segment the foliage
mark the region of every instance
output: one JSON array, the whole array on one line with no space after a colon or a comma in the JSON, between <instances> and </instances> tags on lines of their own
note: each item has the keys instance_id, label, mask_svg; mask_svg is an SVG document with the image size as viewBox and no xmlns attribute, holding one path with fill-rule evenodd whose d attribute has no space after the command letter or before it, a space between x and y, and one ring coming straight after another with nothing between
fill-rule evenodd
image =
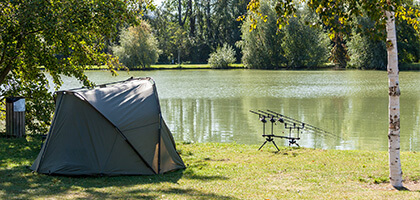
<instances>
[{"instance_id":1,"label":"foliage","mask_svg":"<svg viewBox=\"0 0 420 200\"><path fill-rule=\"evenodd\" d=\"M343 69L347 67L347 64L350 59L350 58L348 55L348 48L346 44L346 40L344 38L343 34L339 33L335 33L333 39L332 38L333 46L331 50L331 55L329 59L331 61L335 64L337 70L338 69Z\"/></svg>"},{"instance_id":2,"label":"foliage","mask_svg":"<svg viewBox=\"0 0 420 200\"><path fill-rule=\"evenodd\" d=\"M130 27L122 31L120 37L120 46L113 46L113 51L114 55L118 56L121 62L127 67L131 69L138 67L144 68L149 67L157 61L160 52L161 52L158 48L158 43L155 37L151 34L150 25L145 21L141 21L139 25L134 27Z\"/></svg>"},{"instance_id":3,"label":"foliage","mask_svg":"<svg viewBox=\"0 0 420 200\"><path fill-rule=\"evenodd\" d=\"M303 18L294 17L289 20L289 24L284 28L285 37L283 38L282 47L284 50L284 54L287 60L287 66L292 69L307 68L311 68L318 67L324 65L327 61L329 53L329 40L327 35L319 29L309 27L308 25L305 25ZM302 15L300 12L298 15ZM311 17L310 15L305 17Z\"/></svg>"},{"instance_id":4,"label":"foliage","mask_svg":"<svg viewBox=\"0 0 420 200\"><path fill-rule=\"evenodd\" d=\"M267 14L262 21L257 21L256 27L253 27L253 21L247 18L242 27L242 36L243 40L237 44L242 48L243 57L242 59L245 66L249 68L268 69L275 69L285 67L296 69L305 68L310 68L323 65L327 62L329 41L327 35L319 29L315 29L308 26L305 22L311 21L314 16L306 9L302 9L295 17L291 18L288 25L282 30L277 30L276 23L277 17L274 8L269 1L261 1L261 12ZM253 19L257 18L258 14L250 13L248 15L255 15Z\"/></svg>"},{"instance_id":5,"label":"foliage","mask_svg":"<svg viewBox=\"0 0 420 200\"><path fill-rule=\"evenodd\" d=\"M177 62L178 50L180 50L184 55L187 51L187 44L188 40L187 33L177 22L172 21L171 15L173 14L166 10L165 7L158 7L155 12L156 17L149 20L152 28L152 32L156 38L158 42L158 48L162 51L158 59L159 63L173 63ZM181 56L180 59L186 59Z\"/></svg>"},{"instance_id":6,"label":"foliage","mask_svg":"<svg viewBox=\"0 0 420 200\"><path fill-rule=\"evenodd\" d=\"M398 56L399 62L403 64L419 62L420 60L420 38L419 36L413 27L403 20L397 20L397 32L398 38L397 44L399 52L398 51Z\"/></svg>"},{"instance_id":7,"label":"foliage","mask_svg":"<svg viewBox=\"0 0 420 200\"><path fill-rule=\"evenodd\" d=\"M236 53L234 49L229 45L225 43L223 46L224 47L218 47L216 51L216 52L211 53L208 62L212 68L219 68L225 69L229 67L230 65L236 61L235 54Z\"/></svg>"},{"instance_id":8,"label":"foliage","mask_svg":"<svg viewBox=\"0 0 420 200\"><path fill-rule=\"evenodd\" d=\"M97 65L108 64L108 68L113 72L117 60L102 52L104 41L115 37L117 32L116 24L136 23L138 14L141 14L141 10L147 8L152 3L148 0L140 2L133 0L124 1L118 0L95 1L81 0L53 0L49 1L8 1L0 3L0 83L3 91L0 96L4 97L10 95L27 97L28 119L30 131L44 131L51 115L53 99L47 78L43 73L48 73L57 90L62 83L60 75L73 76L87 86L92 85L83 72L87 65ZM37 110L28 110L33 108Z\"/></svg>"},{"instance_id":9,"label":"foliage","mask_svg":"<svg viewBox=\"0 0 420 200\"><path fill-rule=\"evenodd\" d=\"M374 22L365 17L359 17L355 22L359 26L353 29L353 35L348 44L351 61L350 60L348 68L365 69L377 69L384 70L387 68L386 51L386 46L385 42L372 36L372 32L370 30L374 29ZM397 29L398 41L397 45L399 50L398 55L399 64L418 62L420 56L420 43L419 36L412 26L408 25L404 20L398 20L396 25Z\"/></svg>"},{"instance_id":10,"label":"foliage","mask_svg":"<svg viewBox=\"0 0 420 200\"><path fill-rule=\"evenodd\" d=\"M353 29L348 46L349 46L349 52L351 60L348 67L350 68L363 69L377 69L384 70L387 68L386 51L386 43L378 37L380 30L375 29L375 22L366 17L358 17L353 23ZM396 19L396 25L398 38L398 57L399 63L407 63L418 62L420 50L419 48L420 44L419 36L413 27L405 21L401 19Z\"/></svg>"},{"instance_id":11,"label":"foliage","mask_svg":"<svg viewBox=\"0 0 420 200\"><path fill-rule=\"evenodd\" d=\"M258 21L255 30L250 31L250 27L253 26L253 21L247 18L244 22L241 28L242 34L242 40L237 43L237 46L241 48L243 56L242 57L242 62L246 68L261 69L276 69L282 67L286 65L286 60L284 56L284 52L282 48L282 41L284 37L284 33L282 31L278 32L276 29L276 14L269 1L261 1L261 10L267 14L265 21ZM258 15L250 12L247 14L256 17Z\"/></svg>"},{"instance_id":12,"label":"foliage","mask_svg":"<svg viewBox=\"0 0 420 200\"><path fill-rule=\"evenodd\" d=\"M239 50L234 44L240 40L240 22L236 21L236 17L246 12L246 1L242 0L210 0L206 1L202 0L166 0L161 7L158 7L155 13L156 18L152 16L150 20L159 43L159 47L164 52L160 55L159 62L164 63L170 63L174 60L180 62L185 61L193 63L207 63L210 53L225 43L231 45L238 54ZM238 55L238 60L241 58Z\"/></svg>"},{"instance_id":13,"label":"foliage","mask_svg":"<svg viewBox=\"0 0 420 200\"><path fill-rule=\"evenodd\" d=\"M385 42L371 39L360 34L357 34L352 37L352 40L348 42L348 46L350 57L350 61L348 64L348 68L365 69L376 69L385 70L387 66L386 54L386 47Z\"/></svg>"},{"instance_id":14,"label":"foliage","mask_svg":"<svg viewBox=\"0 0 420 200\"><path fill-rule=\"evenodd\" d=\"M333 40L337 34L343 34L343 36L350 36L354 27L358 25L360 29L364 27L355 23L359 16L364 16L375 22L373 26L365 27L365 33L369 34L371 38L385 40L385 26L386 22L385 11L394 11L396 19L411 26L410 33L420 32L420 20L416 19L420 17L420 10L411 0L385 1L374 3L367 1L344 0L332 1L322 1L315 0L311 1L303 1L312 11L316 12L320 20L313 23L325 28L328 32L330 39ZM289 19L295 16L301 4L291 0L281 1L277 0L275 8L277 15L277 24L280 29L289 23ZM251 22L249 26L251 30L256 28L259 21L265 21L268 14L262 10L261 0L251 0L248 5L248 9L250 12L247 17ZM413 53L404 54L402 60L413 59ZM244 15L239 19L245 19ZM416 49L411 52L416 52ZM404 58L406 54L408 57Z\"/></svg>"},{"instance_id":15,"label":"foliage","mask_svg":"<svg viewBox=\"0 0 420 200\"><path fill-rule=\"evenodd\" d=\"M13 77L20 77L9 81L6 87L0 89L0 93L5 95L3 98L11 96L21 96L24 94L26 104L25 119L25 123L28 130L33 133L46 133L50 124L51 116L54 110L54 102L50 96L50 89L49 83L44 73L40 73L35 76L30 78L22 77L22 74L13 74ZM29 80L31 81L21 81L24 80Z\"/></svg>"},{"instance_id":16,"label":"foliage","mask_svg":"<svg viewBox=\"0 0 420 200\"><path fill-rule=\"evenodd\" d=\"M370 32L364 31L362 30L371 30L375 23L367 18L360 18L355 22L363 28L357 33L355 30L353 36L348 43L348 48L350 56L349 68L364 69L376 69L385 70L387 67L387 55L385 42L381 40L376 39L370 36Z\"/></svg>"}]
</instances>

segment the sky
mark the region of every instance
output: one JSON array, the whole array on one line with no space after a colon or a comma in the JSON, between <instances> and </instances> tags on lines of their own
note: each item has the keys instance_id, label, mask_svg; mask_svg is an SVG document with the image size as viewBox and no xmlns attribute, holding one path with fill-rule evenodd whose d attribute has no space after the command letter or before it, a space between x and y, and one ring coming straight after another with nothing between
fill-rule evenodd
<instances>
[{"instance_id":1,"label":"sky","mask_svg":"<svg viewBox=\"0 0 420 200\"><path fill-rule=\"evenodd\" d=\"M154 4L157 5L161 5L161 3L165 0L154 0Z\"/></svg>"}]
</instances>

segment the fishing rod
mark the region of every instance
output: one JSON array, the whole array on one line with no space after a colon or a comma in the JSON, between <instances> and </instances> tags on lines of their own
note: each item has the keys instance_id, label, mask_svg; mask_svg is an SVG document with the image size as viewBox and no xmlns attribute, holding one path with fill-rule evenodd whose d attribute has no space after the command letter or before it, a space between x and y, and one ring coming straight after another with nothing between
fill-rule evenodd
<instances>
[{"instance_id":1,"label":"fishing rod","mask_svg":"<svg viewBox=\"0 0 420 200\"><path fill-rule=\"evenodd\" d=\"M284 118L287 121L289 121L297 123L305 124L305 128L314 132L322 133L329 136L337 138L341 138L340 137L330 132L314 126L310 124L306 123L303 122L298 120L284 115L277 112L270 110L266 110L269 112L263 112L266 113L270 112L270 113L274 114L278 117Z\"/></svg>"},{"instance_id":2,"label":"fishing rod","mask_svg":"<svg viewBox=\"0 0 420 200\"><path fill-rule=\"evenodd\" d=\"M331 137L340 138L340 137L332 133L322 129L306 123L306 129L315 133L319 133L324 134ZM270 112L276 114L281 117L283 117L292 121L294 121L298 123L304 123L300 121L295 119L281 114L274 111L268 110Z\"/></svg>"},{"instance_id":3,"label":"fishing rod","mask_svg":"<svg viewBox=\"0 0 420 200\"><path fill-rule=\"evenodd\" d=\"M268 115L265 115L262 113L257 112L250 110L250 112L255 114L259 115L259 119L263 124L263 135L265 135L265 125L267 122L266 118L268 118Z\"/></svg>"}]
</instances>

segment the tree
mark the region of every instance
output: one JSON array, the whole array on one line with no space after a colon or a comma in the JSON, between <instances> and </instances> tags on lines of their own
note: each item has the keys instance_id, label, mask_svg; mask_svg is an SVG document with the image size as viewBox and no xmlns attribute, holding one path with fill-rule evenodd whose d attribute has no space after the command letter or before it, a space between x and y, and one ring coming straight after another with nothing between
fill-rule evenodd
<instances>
[{"instance_id":1,"label":"tree","mask_svg":"<svg viewBox=\"0 0 420 200\"><path fill-rule=\"evenodd\" d=\"M242 52L242 62L245 67L255 69L275 69L286 66L287 62L281 45L284 37L284 31L276 31L276 14L270 1L263 1L262 0L260 10L266 14L265 18L253 24L252 20L248 19L245 20L241 27L242 33L242 41L237 42L237 46L241 48ZM250 11L247 15L257 17L257 14ZM250 32L250 27L255 25L256 26L254 30Z\"/></svg>"},{"instance_id":2,"label":"tree","mask_svg":"<svg viewBox=\"0 0 420 200\"><path fill-rule=\"evenodd\" d=\"M348 50L343 34L339 33L335 33L333 38L332 41L334 43L332 48L331 51L331 55L329 59L331 61L335 64L335 68L338 69L342 69L346 68L347 64L350 59L348 55Z\"/></svg>"},{"instance_id":3,"label":"tree","mask_svg":"<svg viewBox=\"0 0 420 200\"><path fill-rule=\"evenodd\" d=\"M373 69L386 70L387 65L387 61L386 56L387 54L385 41L379 39L372 36L372 32L370 30L374 30L374 22L366 17L358 17L355 22L357 28L353 28L353 33L349 42L348 43L348 49L350 56L349 68L366 69Z\"/></svg>"},{"instance_id":4,"label":"tree","mask_svg":"<svg viewBox=\"0 0 420 200\"><path fill-rule=\"evenodd\" d=\"M373 36L379 34L371 31L375 29L375 23L367 17L358 17L354 22L352 33L348 42L348 48L350 57L349 68L366 69L373 69L386 70L387 66L387 60L386 56L387 52L386 46L386 42L380 38ZM420 43L419 36L411 25L409 25L403 20L397 18L396 25L398 38L397 43L398 49L398 57L399 63L411 63L416 62L419 58L419 49Z\"/></svg>"},{"instance_id":5,"label":"tree","mask_svg":"<svg viewBox=\"0 0 420 200\"><path fill-rule=\"evenodd\" d=\"M62 83L60 75L73 76L87 86L93 85L84 74L84 70L89 65L102 65L107 64L109 70L115 73L114 68L117 60L102 51L105 41L116 36L117 32L116 24L136 24L143 9L151 8L151 0L142 1L130 0L125 1L119 0L104 0L100 1L82 0L54 0L44 1L36 0L30 1L19 0L0 2L0 69L1 99L9 95L27 97L27 124L34 125L31 131L45 132L50 120L53 107L52 89L49 84L46 74L50 76L57 90Z\"/></svg>"},{"instance_id":6,"label":"tree","mask_svg":"<svg viewBox=\"0 0 420 200\"><path fill-rule=\"evenodd\" d=\"M121 32L120 41L121 45L113 47L114 55L118 56L121 62L127 67L131 69L139 66L142 68L150 67L150 65L156 63L159 55L161 51L158 48L158 44L156 38L151 34L150 25L146 21L142 21L139 25L126 29Z\"/></svg>"},{"instance_id":7,"label":"tree","mask_svg":"<svg viewBox=\"0 0 420 200\"><path fill-rule=\"evenodd\" d=\"M315 15L307 9L303 8L297 13L296 17L291 18L288 24L281 30L276 30L276 21L277 17L272 2L267 0L262 0L260 10L267 15L262 20L258 21L255 30L250 32L249 27L253 25L251 20L247 19L243 24L242 29L242 41L237 43L242 49L243 56L242 60L245 66L249 68L276 69L284 67L294 69L298 69L318 67L326 63L329 54L328 49L329 43L328 36L319 28L312 28L305 22L311 22Z\"/></svg>"},{"instance_id":8,"label":"tree","mask_svg":"<svg viewBox=\"0 0 420 200\"><path fill-rule=\"evenodd\" d=\"M179 25L177 20L175 20L175 15L169 11L171 8L166 1L164 4L156 9L154 13L154 17L150 18L150 23L152 27L152 32L158 41L158 48L162 51L157 62L162 63L169 63L176 62L178 51L181 47L182 52L186 52L186 48L187 34Z\"/></svg>"},{"instance_id":9,"label":"tree","mask_svg":"<svg viewBox=\"0 0 420 200\"><path fill-rule=\"evenodd\" d=\"M403 1L399 0L393 1L391 0L375 2L369 1L343 0L330 1L320 0L313 0L305 2L320 18L320 25L325 25L329 27L331 39L335 33L349 33L351 28L351 21L361 14L362 10L366 11L366 15L376 24L375 29L384 31L376 36L386 38L386 42L388 58L388 64L387 68L389 84L389 129L388 133L389 143L389 157L390 179L391 185L396 188L403 188L400 155L400 126L399 99L400 95L399 82L398 57L395 23L396 17L403 19L413 26L416 31L419 31L420 23L415 17L420 17L420 12L414 8L410 7ZM278 15L277 23L280 29L292 17L297 10L297 5L291 0L277 0L276 10ZM260 0L251 0L247 8L261 16L263 16L259 10ZM256 22L258 18L254 18L250 15L251 20Z\"/></svg>"},{"instance_id":10,"label":"tree","mask_svg":"<svg viewBox=\"0 0 420 200\"><path fill-rule=\"evenodd\" d=\"M329 52L329 40L327 35L323 31L318 28L312 28L305 24L305 23L313 17L313 14L309 13L305 10L304 11L298 12L296 17L294 17L289 20L289 24L284 27L284 33L285 35L282 41L282 47L284 51L284 55L287 60L287 67L293 69L312 68L319 67L327 63Z\"/></svg>"}]
</instances>

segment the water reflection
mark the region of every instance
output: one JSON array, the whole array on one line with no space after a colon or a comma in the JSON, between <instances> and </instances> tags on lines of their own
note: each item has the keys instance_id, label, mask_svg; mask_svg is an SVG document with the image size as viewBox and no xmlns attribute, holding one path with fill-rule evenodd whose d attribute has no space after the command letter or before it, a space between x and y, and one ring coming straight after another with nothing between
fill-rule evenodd
<instances>
[{"instance_id":1,"label":"water reflection","mask_svg":"<svg viewBox=\"0 0 420 200\"><path fill-rule=\"evenodd\" d=\"M288 116L293 117L317 127L330 131L339 137L331 137L327 135L303 132L299 145L307 147L334 149L387 149L387 143L386 136L387 130L386 113L387 101L382 99L342 98L322 98L306 99L286 98L282 99L276 98L236 98L232 99L161 99L162 112L170 128L173 132L176 140L181 141L206 142L234 142L250 144L258 144L264 142L262 135L263 125L258 119L257 115L252 114L248 110L266 109L275 110ZM274 131L278 134L288 134L282 125L276 125ZM276 140L276 144L289 145L287 140ZM271 131L270 123L267 123L266 131Z\"/></svg>"},{"instance_id":2,"label":"water reflection","mask_svg":"<svg viewBox=\"0 0 420 200\"><path fill-rule=\"evenodd\" d=\"M387 150L388 142L387 136L388 126L388 104L387 77L386 72L372 71L273 71L251 70L186 70L180 71L160 70L122 73L117 77L111 77L109 73L99 71L87 73L91 80L99 84L125 79L132 76L139 77L152 76L156 81L161 103L162 113L174 136L177 141L206 142L233 142L249 144L262 144L265 140L262 136L262 126L257 117L248 110L267 109L273 110L334 133L341 138L329 137L321 134L303 133L299 142L300 146L330 149L356 149ZM420 114L420 72L400 72L401 94L401 146L402 150L420 151ZM74 80L66 79L63 89L80 86ZM277 139L276 144L281 145L288 145L288 141ZM277 126L278 135L285 130Z\"/></svg>"}]
</instances>

